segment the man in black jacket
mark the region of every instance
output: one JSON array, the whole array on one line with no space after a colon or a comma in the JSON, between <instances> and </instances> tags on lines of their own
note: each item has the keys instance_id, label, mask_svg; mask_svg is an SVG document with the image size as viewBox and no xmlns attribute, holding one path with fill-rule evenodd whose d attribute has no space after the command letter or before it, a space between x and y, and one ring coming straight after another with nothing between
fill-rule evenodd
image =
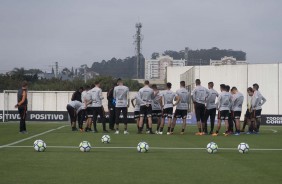
<instances>
[{"instance_id":1,"label":"man in black jacket","mask_svg":"<svg viewBox=\"0 0 282 184\"><path fill-rule=\"evenodd\" d=\"M115 100L113 96L113 92L114 88L116 85L117 84L113 84L112 88L108 91L107 96L108 103L109 115L109 129L112 130L116 130L114 129L115 121Z\"/></svg>"},{"instance_id":2,"label":"man in black jacket","mask_svg":"<svg viewBox=\"0 0 282 184\"><path fill-rule=\"evenodd\" d=\"M81 87L76 91L74 92L72 96L71 101L78 101L82 102L81 99L81 94L83 91L84 90L83 87Z\"/></svg>"}]
</instances>

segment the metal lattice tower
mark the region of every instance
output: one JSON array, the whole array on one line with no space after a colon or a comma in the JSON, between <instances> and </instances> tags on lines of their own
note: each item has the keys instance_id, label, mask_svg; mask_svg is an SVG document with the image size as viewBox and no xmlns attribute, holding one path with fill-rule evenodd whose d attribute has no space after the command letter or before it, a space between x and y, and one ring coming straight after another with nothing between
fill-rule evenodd
<instances>
[{"instance_id":1,"label":"metal lattice tower","mask_svg":"<svg viewBox=\"0 0 282 184\"><path fill-rule=\"evenodd\" d=\"M134 40L136 55L137 60L136 64L137 62L136 74L136 78L141 78L141 60L140 62L141 58L141 43L143 39L143 35L141 35L141 31L142 25L139 21L138 24L137 22L135 26L136 28L136 33L134 37L135 41Z\"/></svg>"}]
</instances>

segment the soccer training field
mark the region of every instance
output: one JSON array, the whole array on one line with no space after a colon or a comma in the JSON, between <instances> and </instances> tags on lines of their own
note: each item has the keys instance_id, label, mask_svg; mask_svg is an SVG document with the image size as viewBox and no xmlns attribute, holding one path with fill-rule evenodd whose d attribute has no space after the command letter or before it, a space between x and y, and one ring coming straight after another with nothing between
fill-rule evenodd
<instances>
[{"instance_id":1,"label":"soccer training field","mask_svg":"<svg viewBox=\"0 0 282 184\"><path fill-rule=\"evenodd\" d=\"M282 183L282 127L274 126L262 126L260 135L245 135L225 137L221 135L217 137L207 136L195 136L196 127L187 125L186 135L179 135L179 125L176 129L174 135L156 135L136 134L136 125L129 125L129 135L115 135L110 131L111 143L105 145L101 141L102 133L91 133L71 132L68 123L27 123L28 134L18 134L18 123L0 123L0 184L30 184L34 183L45 184L57 183L62 184L80 183L117 184L173 183L237 183L256 183ZM33 148L33 143L37 138L46 141L47 147L46 152L36 152ZM90 152L80 152L78 146L83 139L89 141L93 147ZM220 148L216 154L208 154L205 148L210 141L216 142ZM139 141L146 141L150 147L148 153L138 153L136 147ZM251 150L246 154L240 154L237 149L238 143L245 142L249 144ZM97 129L101 130L100 123Z\"/></svg>"}]
</instances>

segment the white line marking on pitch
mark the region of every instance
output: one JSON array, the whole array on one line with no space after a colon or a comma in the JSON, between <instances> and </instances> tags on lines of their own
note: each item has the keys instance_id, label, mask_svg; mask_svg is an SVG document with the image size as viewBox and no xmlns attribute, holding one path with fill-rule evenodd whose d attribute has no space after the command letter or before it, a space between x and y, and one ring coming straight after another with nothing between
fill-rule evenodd
<instances>
[{"instance_id":1,"label":"white line marking on pitch","mask_svg":"<svg viewBox=\"0 0 282 184\"><path fill-rule=\"evenodd\" d=\"M269 130L273 132L273 133L277 133L279 131L272 129L267 129Z\"/></svg>"},{"instance_id":2,"label":"white line marking on pitch","mask_svg":"<svg viewBox=\"0 0 282 184\"><path fill-rule=\"evenodd\" d=\"M207 148L177 148L159 147L150 147L150 149L157 150L204 150ZM91 147L94 149L134 149L137 147ZM54 148L71 149L76 149L79 147L77 146L48 146L47 144L47 148ZM260 148L252 148L249 150L256 151L282 151L282 149L267 149ZM14 148L31 148L34 146L7 146L5 147ZM219 150L237 150L237 148L219 148Z\"/></svg>"},{"instance_id":3,"label":"white line marking on pitch","mask_svg":"<svg viewBox=\"0 0 282 184\"><path fill-rule=\"evenodd\" d=\"M35 137L43 135L49 133L53 131L58 130L67 126L68 125L64 125L62 126L61 126L57 128L51 129L47 131L31 136L17 141L4 145L0 146L0 149L5 147L9 147L19 143L23 142L27 140L29 140Z\"/></svg>"}]
</instances>

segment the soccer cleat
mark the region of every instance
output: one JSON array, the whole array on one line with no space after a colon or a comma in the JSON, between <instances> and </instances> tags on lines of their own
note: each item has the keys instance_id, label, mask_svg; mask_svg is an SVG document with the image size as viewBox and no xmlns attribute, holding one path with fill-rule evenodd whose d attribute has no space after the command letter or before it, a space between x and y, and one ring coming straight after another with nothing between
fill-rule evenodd
<instances>
[{"instance_id":1,"label":"soccer cleat","mask_svg":"<svg viewBox=\"0 0 282 184\"><path fill-rule=\"evenodd\" d=\"M83 128L78 129L81 131L79 132L84 132Z\"/></svg>"},{"instance_id":2,"label":"soccer cleat","mask_svg":"<svg viewBox=\"0 0 282 184\"><path fill-rule=\"evenodd\" d=\"M147 129L146 134L150 134L150 131L148 130Z\"/></svg>"},{"instance_id":3,"label":"soccer cleat","mask_svg":"<svg viewBox=\"0 0 282 184\"><path fill-rule=\"evenodd\" d=\"M119 134L119 130L116 130L114 134Z\"/></svg>"},{"instance_id":4,"label":"soccer cleat","mask_svg":"<svg viewBox=\"0 0 282 184\"><path fill-rule=\"evenodd\" d=\"M252 134L252 133L248 131L246 134L248 135Z\"/></svg>"},{"instance_id":5,"label":"soccer cleat","mask_svg":"<svg viewBox=\"0 0 282 184\"><path fill-rule=\"evenodd\" d=\"M206 135L206 133L204 132L202 132L201 135Z\"/></svg>"},{"instance_id":6,"label":"soccer cleat","mask_svg":"<svg viewBox=\"0 0 282 184\"><path fill-rule=\"evenodd\" d=\"M129 134L129 133L126 129L124 132L125 135Z\"/></svg>"},{"instance_id":7,"label":"soccer cleat","mask_svg":"<svg viewBox=\"0 0 282 184\"><path fill-rule=\"evenodd\" d=\"M164 133L162 132L158 132L158 135L162 135Z\"/></svg>"},{"instance_id":8,"label":"soccer cleat","mask_svg":"<svg viewBox=\"0 0 282 184\"><path fill-rule=\"evenodd\" d=\"M160 132L156 130L155 133L156 134L158 134Z\"/></svg>"},{"instance_id":9,"label":"soccer cleat","mask_svg":"<svg viewBox=\"0 0 282 184\"><path fill-rule=\"evenodd\" d=\"M202 132L199 132L195 133L195 135L199 136L203 135Z\"/></svg>"},{"instance_id":10,"label":"soccer cleat","mask_svg":"<svg viewBox=\"0 0 282 184\"><path fill-rule=\"evenodd\" d=\"M171 135L171 133L169 132L167 132L167 135Z\"/></svg>"},{"instance_id":11,"label":"soccer cleat","mask_svg":"<svg viewBox=\"0 0 282 184\"><path fill-rule=\"evenodd\" d=\"M241 134L237 132L233 135L238 136Z\"/></svg>"},{"instance_id":12,"label":"soccer cleat","mask_svg":"<svg viewBox=\"0 0 282 184\"><path fill-rule=\"evenodd\" d=\"M218 134L217 133L213 133L212 136L218 136Z\"/></svg>"},{"instance_id":13,"label":"soccer cleat","mask_svg":"<svg viewBox=\"0 0 282 184\"><path fill-rule=\"evenodd\" d=\"M180 135L184 135L184 132L180 132Z\"/></svg>"}]
</instances>

